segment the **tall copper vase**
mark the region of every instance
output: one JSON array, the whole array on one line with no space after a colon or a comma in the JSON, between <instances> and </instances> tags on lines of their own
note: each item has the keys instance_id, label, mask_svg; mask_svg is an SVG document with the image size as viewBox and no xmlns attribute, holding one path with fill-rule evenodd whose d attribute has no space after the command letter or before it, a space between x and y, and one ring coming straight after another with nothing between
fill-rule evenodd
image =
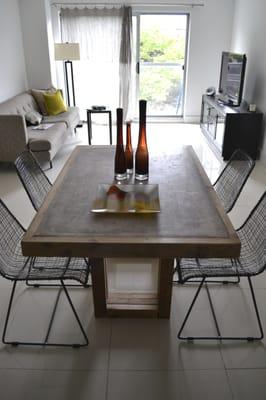
<instances>
[{"instance_id":1,"label":"tall copper vase","mask_svg":"<svg viewBox=\"0 0 266 400\"><path fill-rule=\"evenodd\" d=\"M126 146L125 150L126 166L126 170L127 174L132 174L133 172L133 152L131 140L131 124L132 123L128 122L126 124Z\"/></svg>"},{"instance_id":2,"label":"tall copper vase","mask_svg":"<svg viewBox=\"0 0 266 400\"><path fill-rule=\"evenodd\" d=\"M117 118L117 139L115 157L115 166L114 171L115 179L118 180L123 180L127 178L126 171L126 161L123 142L123 109L119 108L116 110Z\"/></svg>"},{"instance_id":3,"label":"tall copper vase","mask_svg":"<svg viewBox=\"0 0 266 400\"><path fill-rule=\"evenodd\" d=\"M140 181L147 180L149 176L149 157L147 144L146 133L146 108L147 104L146 100L139 100L139 135L138 144L135 156L135 179Z\"/></svg>"}]
</instances>

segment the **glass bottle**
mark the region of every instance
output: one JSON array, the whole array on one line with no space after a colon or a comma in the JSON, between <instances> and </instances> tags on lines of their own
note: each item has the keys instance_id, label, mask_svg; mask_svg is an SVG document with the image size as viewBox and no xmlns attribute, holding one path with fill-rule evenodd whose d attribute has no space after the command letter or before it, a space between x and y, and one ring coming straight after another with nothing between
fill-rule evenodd
<instances>
[{"instance_id":1,"label":"glass bottle","mask_svg":"<svg viewBox=\"0 0 266 400\"><path fill-rule=\"evenodd\" d=\"M115 165L114 169L115 179L118 180L123 180L127 178L126 171L126 161L123 142L123 109L121 108L117 108L116 112L117 116L117 139L115 157Z\"/></svg>"},{"instance_id":2,"label":"glass bottle","mask_svg":"<svg viewBox=\"0 0 266 400\"><path fill-rule=\"evenodd\" d=\"M132 123L128 122L126 124L126 146L125 150L126 166L126 170L127 174L132 174L133 172L133 152L131 140L131 124Z\"/></svg>"},{"instance_id":3,"label":"glass bottle","mask_svg":"<svg viewBox=\"0 0 266 400\"><path fill-rule=\"evenodd\" d=\"M139 135L138 144L135 156L135 179L140 181L147 180L149 176L149 159L147 143L146 136L146 107L147 103L146 100L139 100Z\"/></svg>"}]
</instances>

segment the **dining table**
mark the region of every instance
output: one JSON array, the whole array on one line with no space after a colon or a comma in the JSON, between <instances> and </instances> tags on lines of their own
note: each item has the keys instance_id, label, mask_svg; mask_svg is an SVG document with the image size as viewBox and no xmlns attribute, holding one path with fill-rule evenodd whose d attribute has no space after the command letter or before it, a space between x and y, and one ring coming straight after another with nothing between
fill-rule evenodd
<instances>
[{"instance_id":1,"label":"dining table","mask_svg":"<svg viewBox=\"0 0 266 400\"><path fill-rule=\"evenodd\" d=\"M145 182L137 182L131 174L126 181L118 182L114 180L114 166L115 146L86 146L80 145L75 148L59 174L54 184L24 235L21 245L24 256L39 256L88 257L90 261L94 310L95 317L141 317L170 318L174 266L176 257L197 258L209 258L238 257L240 253L240 242L234 228L219 199L192 146L181 146L170 151L159 150L149 154L149 179ZM128 189L144 192L150 188L156 188L156 207L115 209L108 207L99 196L99 191L106 187L106 197L114 188L119 195ZM152 289L143 291L141 274L138 284L129 289L130 284L140 271L139 265L146 262L150 264L147 273L156 274ZM123 272L123 265L129 265L128 284L120 289L110 288ZM120 268L113 267L115 262L120 263ZM115 274L112 278L108 277L110 270Z\"/></svg>"}]
</instances>

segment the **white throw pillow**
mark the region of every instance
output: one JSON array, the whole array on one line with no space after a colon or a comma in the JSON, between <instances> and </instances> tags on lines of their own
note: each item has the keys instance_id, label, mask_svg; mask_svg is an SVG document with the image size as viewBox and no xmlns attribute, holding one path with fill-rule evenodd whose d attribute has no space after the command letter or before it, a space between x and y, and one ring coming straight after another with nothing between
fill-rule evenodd
<instances>
[{"instance_id":1,"label":"white throw pillow","mask_svg":"<svg viewBox=\"0 0 266 400\"><path fill-rule=\"evenodd\" d=\"M25 118L28 124L31 125L39 125L41 123L42 119L42 115L36 111L30 111L25 114Z\"/></svg>"}]
</instances>

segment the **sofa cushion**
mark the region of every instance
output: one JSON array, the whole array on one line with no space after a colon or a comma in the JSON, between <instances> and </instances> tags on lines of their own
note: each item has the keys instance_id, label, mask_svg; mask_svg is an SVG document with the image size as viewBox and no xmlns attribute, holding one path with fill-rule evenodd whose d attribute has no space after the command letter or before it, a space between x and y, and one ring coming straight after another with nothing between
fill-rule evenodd
<instances>
[{"instance_id":1,"label":"sofa cushion","mask_svg":"<svg viewBox=\"0 0 266 400\"><path fill-rule=\"evenodd\" d=\"M27 112L32 111L40 111L36 102L32 95L29 93L25 92L11 98L11 99L5 101L0 104L0 114L5 114L22 115L24 116Z\"/></svg>"},{"instance_id":2,"label":"sofa cushion","mask_svg":"<svg viewBox=\"0 0 266 400\"><path fill-rule=\"evenodd\" d=\"M43 119L43 123L65 122L66 125L69 129L69 127L74 128L78 123L80 119L79 113L79 109L76 107L68 107L67 111L62 113L55 116L44 116Z\"/></svg>"},{"instance_id":3,"label":"sofa cushion","mask_svg":"<svg viewBox=\"0 0 266 400\"><path fill-rule=\"evenodd\" d=\"M64 141L63 137L65 136L65 132L66 128L64 123L54 123L50 128L43 130L35 130L29 126L28 131L28 135L29 139L28 144L28 148L34 152L39 151L48 151L54 146L58 147L58 142L62 142Z\"/></svg>"},{"instance_id":4,"label":"sofa cushion","mask_svg":"<svg viewBox=\"0 0 266 400\"><path fill-rule=\"evenodd\" d=\"M60 90L58 90L54 93L44 93L43 95L48 115L57 115L63 112L67 112L67 108L64 101L62 96Z\"/></svg>"}]
</instances>

